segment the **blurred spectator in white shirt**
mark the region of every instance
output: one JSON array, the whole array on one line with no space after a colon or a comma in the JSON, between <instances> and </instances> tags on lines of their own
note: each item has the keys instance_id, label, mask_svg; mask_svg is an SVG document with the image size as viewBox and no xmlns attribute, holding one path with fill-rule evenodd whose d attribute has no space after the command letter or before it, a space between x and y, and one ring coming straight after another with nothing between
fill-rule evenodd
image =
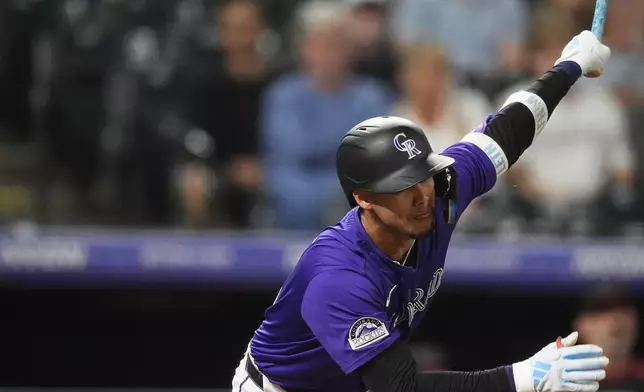
<instances>
[{"instance_id":1,"label":"blurred spectator in white shirt","mask_svg":"<svg viewBox=\"0 0 644 392\"><path fill-rule=\"evenodd\" d=\"M420 40L433 41L444 47L459 77L485 88L491 95L498 89L497 84L502 83L516 73L522 65L523 51L529 25L529 9L527 3L522 0L399 0L396 5L393 33L398 45L404 46Z\"/></svg>"},{"instance_id":2,"label":"blurred spectator in white shirt","mask_svg":"<svg viewBox=\"0 0 644 392\"><path fill-rule=\"evenodd\" d=\"M402 91L402 96L394 106L392 115L410 119L421 127L430 141L433 149L440 152L449 146L460 141L463 136L478 126L492 110L488 100L482 93L476 90L460 86L454 80L451 66L446 55L440 46L420 43L407 46L401 58L398 78ZM458 230L465 232L492 230L498 218L496 211L490 203L495 191L489 193L473 202L463 216Z\"/></svg>"},{"instance_id":3,"label":"blurred spectator in white shirt","mask_svg":"<svg viewBox=\"0 0 644 392\"><path fill-rule=\"evenodd\" d=\"M476 90L460 87L454 82L450 64L443 50L438 46L423 44L416 44L408 47L402 57L399 75L399 83L402 89L402 99L394 106L393 115L410 119L419 125L425 132L432 145L433 149L440 152L449 146L461 140L463 136L482 122L486 115L490 113L491 107L483 94Z\"/></svg>"},{"instance_id":4,"label":"blurred spectator in white shirt","mask_svg":"<svg viewBox=\"0 0 644 392\"><path fill-rule=\"evenodd\" d=\"M605 88L595 80L581 79L569 92L555 110L545 128L513 168L509 170L505 178L516 192L521 201L536 208L534 217L541 220L546 231L559 230L563 233L588 233L591 217L605 200L607 191L613 196L622 190L630 189L632 178L632 152L629 145L625 113L619 101ZM532 77L499 95L499 107L510 93L525 89L553 65L570 37L575 33L571 15L555 8L546 6L539 9L535 15L532 48ZM603 216L603 224L611 226L610 217ZM623 200L611 200L617 204Z\"/></svg>"}]
</instances>

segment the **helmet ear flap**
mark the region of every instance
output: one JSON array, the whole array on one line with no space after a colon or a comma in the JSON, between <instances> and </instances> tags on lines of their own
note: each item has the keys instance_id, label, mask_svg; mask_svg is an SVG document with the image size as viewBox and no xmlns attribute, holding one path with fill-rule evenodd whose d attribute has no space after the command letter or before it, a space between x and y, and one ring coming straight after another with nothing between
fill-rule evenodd
<instances>
[{"instance_id":1,"label":"helmet ear flap","mask_svg":"<svg viewBox=\"0 0 644 392\"><path fill-rule=\"evenodd\" d=\"M447 173L449 169L447 169L437 173L433 176L435 187L435 194L442 198L448 190L450 186L447 179Z\"/></svg>"},{"instance_id":2,"label":"helmet ear flap","mask_svg":"<svg viewBox=\"0 0 644 392\"><path fill-rule=\"evenodd\" d=\"M455 223L457 214L457 185L456 172L448 168L432 176L434 179L436 195L444 202L444 217L447 223L451 224Z\"/></svg>"}]
</instances>

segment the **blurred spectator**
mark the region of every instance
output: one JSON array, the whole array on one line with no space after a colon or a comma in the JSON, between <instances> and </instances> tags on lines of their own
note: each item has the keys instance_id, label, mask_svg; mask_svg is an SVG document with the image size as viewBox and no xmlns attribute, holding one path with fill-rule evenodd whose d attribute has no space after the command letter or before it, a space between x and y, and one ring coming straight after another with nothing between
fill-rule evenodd
<instances>
[{"instance_id":1,"label":"blurred spectator","mask_svg":"<svg viewBox=\"0 0 644 392\"><path fill-rule=\"evenodd\" d=\"M405 51L401 65L399 78L402 89L402 100L396 104L393 110L394 115L410 119L418 124L425 132L432 144L432 148L439 152L451 145L461 140L464 135L479 125L490 112L491 108L485 96L476 90L460 87L454 81L450 65L446 56L441 48L437 46L422 44L415 44L408 47Z\"/></svg>"},{"instance_id":2,"label":"blurred spectator","mask_svg":"<svg viewBox=\"0 0 644 392\"><path fill-rule=\"evenodd\" d=\"M387 114L390 107L390 99L384 87L374 80L351 75L348 41L346 7L342 4L319 1L314 1L303 6L298 16L300 30L296 35L300 40L301 71L288 74L271 86L265 97L262 122L263 154L267 176L266 190L275 210L275 225L280 228L299 229L315 229L324 224L325 213L329 205L341 195L335 171L335 154L339 140L355 124L370 117Z\"/></svg>"},{"instance_id":3,"label":"blurred spectator","mask_svg":"<svg viewBox=\"0 0 644 392\"><path fill-rule=\"evenodd\" d=\"M637 307L622 287L608 285L595 288L584 296L579 312L574 320L575 328L580 333L580 343L600 345L604 350L604 354L609 358L610 362L606 370L607 378L601 382L601 390L644 391L644 360L635 356L634 351L639 335L639 317Z\"/></svg>"},{"instance_id":4,"label":"blurred spectator","mask_svg":"<svg viewBox=\"0 0 644 392\"><path fill-rule=\"evenodd\" d=\"M548 4L558 9L559 12L561 12L571 15L573 26L571 26L574 32L577 33L583 30L590 29L592 22L594 10L596 2L594 1L580 0L532 0L538 3L537 7Z\"/></svg>"},{"instance_id":5,"label":"blurred spectator","mask_svg":"<svg viewBox=\"0 0 644 392\"><path fill-rule=\"evenodd\" d=\"M351 8L349 26L349 36L352 47L352 55L354 63L354 69L357 74L374 77L393 87L395 82L395 57L392 50L390 36L388 28L389 16L387 0L345 0L350 4Z\"/></svg>"},{"instance_id":6,"label":"blurred spectator","mask_svg":"<svg viewBox=\"0 0 644 392\"><path fill-rule=\"evenodd\" d=\"M633 144L637 150L644 150L644 99L644 2L637 0L625 0L611 3L607 16L604 40L611 48L612 54L609 66L599 81L612 90L626 107L628 112L630 135ZM637 178L640 200L636 205L639 209L638 213L640 222L644 222L644 158L640 154L636 154Z\"/></svg>"},{"instance_id":7,"label":"blurred spectator","mask_svg":"<svg viewBox=\"0 0 644 392\"><path fill-rule=\"evenodd\" d=\"M492 110L485 96L476 90L459 86L454 80L449 62L444 52L439 46L428 44L414 44L407 47L402 58L399 77L403 98L394 106L393 114L414 121L424 130L434 149L439 152L462 139L464 135L477 127ZM481 231L490 230L499 217L492 205L488 194L474 201L462 217L458 231Z\"/></svg>"},{"instance_id":8,"label":"blurred spectator","mask_svg":"<svg viewBox=\"0 0 644 392\"><path fill-rule=\"evenodd\" d=\"M198 56L202 68L204 63L209 65L208 74L204 79L197 79L190 106L191 118L198 125L202 127L214 138L216 146L215 160L218 171L223 172L220 177L222 188L220 193L219 206L228 225L238 228L248 228L251 224L251 218L257 195L262 185L262 169L258 159L259 111L261 97L271 78L261 46L261 38L265 27L256 2L248 1L229 2L220 9L217 30L221 49L215 53L215 61L209 61L203 56Z\"/></svg>"},{"instance_id":9,"label":"blurred spectator","mask_svg":"<svg viewBox=\"0 0 644 392\"><path fill-rule=\"evenodd\" d=\"M600 79L600 82L615 90L618 95L626 105L633 105L644 98L644 2L637 0L623 0L612 4L607 15L604 41L611 49L610 65Z\"/></svg>"},{"instance_id":10,"label":"blurred spectator","mask_svg":"<svg viewBox=\"0 0 644 392\"><path fill-rule=\"evenodd\" d=\"M610 92L594 80L580 80L560 103L552 115L547 126L517 163L507 174L506 179L518 197L514 206L520 210L519 214L530 221L538 216L542 221L531 221L545 225L540 229L562 233L588 233L590 223L594 222L605 229L619 229L622 217L617 214L630 203L629 194L632 178L632 152L629 144L623 108ZM535 17L530 61L532 76L499 96L498 106L513 92L527 88L530 83L552 67L567 42L574 34L572 21L569 14L548 6L538 9Z\"/></svg>"},{"instance_id":11,"label":"blurred spectator","mask_svg":"<svg viewBox=\"0 0 644 392\"><path fill-rule=\"evenodd\" d=\"M445 48L459 78L485 89L491 98L503 85L518 72L523 64L524 56L523 46L527 37L529 22L528 4L521 0L400 0L397 6L394 30L395 39L399 45L405 46L415 42L428 40L440 44Z\"/></svg>"}]
</instances>

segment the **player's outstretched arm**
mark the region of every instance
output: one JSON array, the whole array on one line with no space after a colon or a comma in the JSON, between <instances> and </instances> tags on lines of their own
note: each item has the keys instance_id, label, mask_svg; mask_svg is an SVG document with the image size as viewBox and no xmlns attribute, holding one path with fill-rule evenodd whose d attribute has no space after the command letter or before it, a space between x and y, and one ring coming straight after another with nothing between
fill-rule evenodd
<instances>
[{"instance_id":1,"label":"player's outstretched arm","mask_svg":"<svg viewBox=\"0 0 644 392\"><path fill-rule=\"evenodd\" d=\"M583 31L572 39L564 48L560 57L551 69L546 72L526 90L514 93L509 97L498 112L488 117L483 125L465 137L464 141L478 145L489 157L493 162L499 176L514 164L545 127L551 115L561 100L582 75L588 75L593 71L604 68L611 55L610 49L604 45L589 31Z\"/></svg>"},{"instance_id":2,"label":"player's outstretched arm","mask_svg":"<svg viewBox=\"0 0 644 392\"><path fill-rule=\"evenodd\" d=\"M590 31L584 31L572 39L564 48L561 55L552 68L547 71L528 88L510 95L500 109L495 113L488 116L481 125L464 137L462 141L451 146L441 153L454 159L458 180L458 203L457 214L461 214L473 199L489 191L494 185L499 177L510 168L543 130L558 104L582 75L588 75L591 71L603 68L610 56L610 49L602 44Z\"/></svg>"},{"instance_id":3,"label":"player's outstretched arm","mask_svg":"<svg viewBox=\"0 0 644 392\"><path fill-rule=\"evenodd\" d=\"M406 342L398 341L380 355L357 370L362 376L365 384L371 392L427 392L431 391L452 392L594 392L600 388L598 382L606 377L605 369L609 359L604 356L600 347L593 345L575 345L578 333L573 333L561 341L564 344L560 347L553 341L529 359L511 365L488 370L473 372L418 372L410 350Z\"/></svg>"}]
</instances>

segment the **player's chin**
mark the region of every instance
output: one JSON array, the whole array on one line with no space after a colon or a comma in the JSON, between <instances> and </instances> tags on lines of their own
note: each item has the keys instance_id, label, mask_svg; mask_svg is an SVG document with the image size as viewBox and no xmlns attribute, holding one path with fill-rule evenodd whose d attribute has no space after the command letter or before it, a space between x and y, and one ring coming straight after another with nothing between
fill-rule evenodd
<instances>
[{"instance_id":1,"label":"player's chin","mask_svg":"<svg viewBox=\"0 0 644 392\"><path fill-rule=\"evenodd\" d=\"M415 237L423 236L429 233L434 227L434 217L432 213L425 215L412 218L412 229L410 234Z\"/></svg>"}]
</instances>

